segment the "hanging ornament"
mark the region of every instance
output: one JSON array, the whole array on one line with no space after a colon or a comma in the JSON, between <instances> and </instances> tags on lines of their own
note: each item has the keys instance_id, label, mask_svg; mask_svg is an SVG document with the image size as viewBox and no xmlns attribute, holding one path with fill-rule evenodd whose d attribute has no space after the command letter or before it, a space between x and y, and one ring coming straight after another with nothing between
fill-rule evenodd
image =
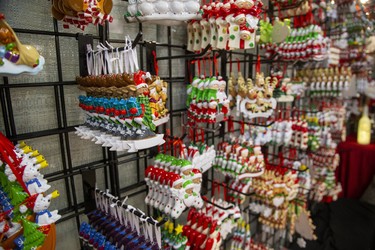
<instances>
[{"instance_id":1,"label":"hanging ornament","mask_svg":"<svg viewBox=\"0 0 375 250\"><path fill-rule=\"evenodd\" d=\"M192 19L200 19L199 8L200 8L199 1L195 0L189 0L185 1L181 0L174 0L166 2L167 1L158 0L154 1L145 0L141 1L129 1L128 9L124 16L127 22L144 22L163 25L179 25L183 23Z\"/></svg>"},{"instance_id":2,"label":"hanging ornament","mask_svg":"<svg viewBox=\"0 0 375 250\"><path fill-rule=\"evenodd\" d=\"M41 71L43 68L45 61L44 57L41 56L36 49L36 48L30 45L26 45L22 44L13 30L5 20L4 14L0 14L0 74L13 75L24 73L34 75Z\"/></svg>"},{"instance_id":3,"label":"hanging ornament","mask_svg":"<svg viewBox=\"0 0 375 250\"><path fill-rule=\"evenodd\" d=\"M56 20L63 21L63 27L67 29L71 25L80 29L83 30L87 27L88 24L100 25L104 25L105 21L113 22L113 17L109 15L113 6L112 0L83 0L71 1L53 0L52 9L52 15Z\"/></svg>"}]
</instances>

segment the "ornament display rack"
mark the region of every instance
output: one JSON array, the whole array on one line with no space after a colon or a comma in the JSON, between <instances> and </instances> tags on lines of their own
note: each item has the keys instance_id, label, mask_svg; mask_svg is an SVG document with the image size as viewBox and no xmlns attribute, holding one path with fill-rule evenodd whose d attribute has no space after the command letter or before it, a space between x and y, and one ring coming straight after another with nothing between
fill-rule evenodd
<instances>
[{"instance_id":1,"label":"ornament display rack","mask_svg":"<svg viewBox=\"0 0 375 250\"><path fill-rule=\"evenodd\" d=\"M98 169L104 169L105 188L116 197L134 196L147 192L146 182L141 177L141 172L149 165L149 161L157 152L157 147L133 153L118 154L105 148L102 149L102 159L81 165L73 165L69 137L69 133L74 131L74 127L79 125L68 125L64 94L64 86L76 85L76 81L63 81L63 75L61 53L60 38L66 37L78 43L79 53L80 76L87 76L86 59L86 45L99 41L103 43L107 41L111 43L123 43L123 39L110 39L108 22L104 27L99 26L99 36L59 32L57 21L53 18L53 31L25 29L14 28L15 33L20 33L53 37L55 42L58 76L58 81L54 82L26 83L9 84L8 77L3 77L4 84L0 84L0 99L5 128L4 129L6 135L12 142L17 143L18 141L54 135L59 137L63 170L45 175L46 179L50 182L64 180L67 196L66 196L68 207L58 209L62 217L57 224L67 220L74 219L78 229L81 223L80 216L87 211L87 204L93 201L89 193L90 189L85 189L85 202L79 203L77 199L77 191L82 189L76 185L74 176L83 176ZM167 61L168 73L163 79L169 83L168 96L168 107L170 114L170 120L158 128L158 132L169 130L171 139L178 137L184 139L185 135L177 135L174 128L176 119L181 119L181 114L186 113L186 108L180 109L174 108L172 92L175 84L189 84L189 75L195 75L195 68L191 61L202 59L211 50L209 45L198 54L186 51L186 45L172 44L172 27L167 27L167 43L161 43L146 41L142 38L143 24L139 22L139 32L134 41L140 54L140 67L155 75L155 62ZM18 133L14 115L11 90L31 87L53 87L55 100L57 126L56 128L28 133ZM212 51L220 61L220 74L227 82L227 66L231 63L241 63L243 69L244 77L255 77L254 67L257 62L256 57L261 56L260 63L268 65L275 63L287 63L281 60L268 59L262 56L257 48L253 54L247 51L240 52L234 51ZM203 130L205 134L204 139L207 144L214 145L217 140L223 140L228 127L225 122L198 127ZM121 188L119 177L119 165L131 162L136 162L137 176L136 183ZM209 183L214 184L214 170L212 169L203 174L203 196L213 189ZM176 59L185 59L185 74L181 76L172 75L173 61ZM274 120L269 122L263 119L254 119L250 122L231 120L235 123L256 126L271 126ZM167 48L167 56L160 56L153 59L158 47ZM248 197L253 196L254 192L242 193L230 188L225 183L218 183L227 189ZM271 3L267 11L271 18L274 14L274 8ZM180 49L185 54L173 55L172 50ZM256 224L256 217L249 221ZM152 215L150 207L148 207L148 215ZM251 214L249 208L242 210ZM225 250L227 239L223 244ZM206 202L212 203L207 197ZM273 239L273 246L277 243ZM236 61L236 57L242 58ZM140 164L143 159L144 164Z\"/></svg>"},{"instance_id":2,"label":"ornament display rack","mask_svg":"<svg viewBox=\"0 0 375 250\"><path fill-rule=\"evenodd\" d=\"M67 207L59 208L59 212L62 216L58 224L68 220L74 219L78 229L81 223L80 216L86 212L85 208L92 200L90 194L85 193L85 202L78 202L77 192L90 191L84 187L78 186L75 177L94 176L93 183L95 183L95 175L89 174L100 168L104 170L105 189L110 190L112 194L118 197L131 197L147 192L145 182L141 176L141 172L148 166L148 160L155 155L156 149L144 150L134 153L118 154L103 147L101 160L94 161L80 165L74 165L72 158L72 150L68 133L75 132L75 127L82 124L68 125L67 110L65 103L64 87L77 85L75 81L64 81L63 76L61 39L68 38L74 43L78 43L79 53L80 76L85 75L86 69L85 54L86 44L107 41L111 43L124 43L119 39L110 39L108 23L103 27L98 25L98 35L84 35L80 33L69 33L60 31L56 20L52 18L53 26L53 31L31 29L13 28L16 33L48 37L53 37L56 52L58 81L54 82L18 83L9 83L8 77L3 77L4 84L0 84L0 98L5 135L14 143L25 140L58 135L62 162L62 170L44 175L48 182L64 181L66 192L66 199ZM55 101L57 128L37 131L29 133L18 133L16 124L14 106L11 92L20 89L35 88L36 87L47 87L53 89ZM168 47L168 56L164 60L169 59L169 78L165 79L168 83L184 84L185 76L172 77L172 63L170 58L172 54L172 49L178 48L184 50L185 46L172 44L172 32L169 26L168 31L168 43L146 42L142 40L142 24L139 24L139 32L134 41L137 45L140 56L139 63L141 68L147 68L149 72L155 71L152 62L143 58L152 58L152 52L158 47ZM132 162L137 164L136 183L120 188L119 171L119 165ZM171 134L173 133L173 118L178 119L183 109L173 109L172 94L172 84L169 93L170 126ZM167 125L163 125L161 129L165 130Z\"/></svg>"}]
</instances>

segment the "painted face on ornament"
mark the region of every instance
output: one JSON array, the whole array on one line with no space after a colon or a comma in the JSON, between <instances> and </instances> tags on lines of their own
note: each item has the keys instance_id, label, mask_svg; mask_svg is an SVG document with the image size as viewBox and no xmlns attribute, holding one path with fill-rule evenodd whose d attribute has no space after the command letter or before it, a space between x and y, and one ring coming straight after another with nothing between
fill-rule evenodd
<instances>
[{"instance_id":1,"label":"painted face on ornament","mask_svg":"<svg viewBox=\"0 0 375 250\"><path fill-rule=\"evenodd\" d=\"M187 188L185 192L190 195L193 193L193 189L191 188L188 189Z\"/></svg>"},{"instance_id":2,"label":"painted face on ornament","mask_svg":"<svg viewBox=\"0 0 375 250\"><path fill-rule=\"evenodd\" d=\"M181 183L176 185L173 187L176 189L181 189L182 188L182 184Z\"/></svg>"},{"instance_id":3,"label":"painted face on ornament","mask_svg":"<svg viewBox=\"0 0 375 250\"><path fill-rule=\"evenodd\" d=\"M188 170L186 170L182 172L184 176L185 175L190 175L191 171L189 168Z\"/></svg>"},{"instance_id":4,"label":"painted face on ornament","mask_svg":"<svg viewBox=\"0 0 375 250\"><path fill-rule=\"evenodd\" d=\"M191 181L196 184L200 184L202 181L202 179L200 178L196 178Z\"/></svg>"},{"instance_id":5,"label":"painted face on ornament","mask_svg":"<svg viewBox=\"0 0 375 250\"><path fill-rule=\"evenodd\" d=\"M237 1L236 6L237 4L237 7L241 9L244 8L245 3L242 1Z\"/></svg>"},{"instance_id":6,"label":"painted face on ornament","mask_svg":"<svg viewBox=\"0 0 375 250\"><path fill-rule=\"evenodd\" d=\"M246 9L251 9L254 5L252 1L245 1L243 5L243 8Z\"/></svg>"},{"instance_id":7,"label":"painted face on ornament","mask_svg":"<svg viewBox=\"0 0 375 250\"><path fill-rule=\"evenodd\" d=\"M225 84L221 84L219 87L220 92L221 91L225 91L225 86L226 88Z\"/></svg>"},{"instance_id":8,"label":"painted face on ornament","mask_svg":"<svg viewBox=\"0 0 375 250\"><path fill-rule=\"evenodd\" d=\"M142 94L146 96L150 95L148 94L150 93L148 88L146 87L142 87L138 89L137 88L137 93L138 95L142 95Z\"/></svg>"},{"instance_id":9,"label":"painted face on ornament","mask_svg":"<svg viewBox=\"0 0 375 250\"><path fill-rule=\"evenodd\" d=\"M240 38L243 40L247 41L251 39L251 35L244 33L240 35Z\"/></svg>"},{"instance_id":10,"label":"painted face on ornament","mask_svg":"<svg viewBox=\"0 0 375 250\"><path fill-rule=\"evenodd\" d=\"M211 85L211 89L217 89L215 90L219 89L219 85L216 83L215 83Z\"/></svg>"},{"instance_id":11,"label":"painted face on ornament","mask_svg":"<svg viewBox=\"0 0 375 250\"><path fill-rule=\"evenodd\" d=\"M246 22L246 18L244 17L240 17L242 18L236 18L235 21L237 24L244 24Z\"/></svg>"}]
</instances>

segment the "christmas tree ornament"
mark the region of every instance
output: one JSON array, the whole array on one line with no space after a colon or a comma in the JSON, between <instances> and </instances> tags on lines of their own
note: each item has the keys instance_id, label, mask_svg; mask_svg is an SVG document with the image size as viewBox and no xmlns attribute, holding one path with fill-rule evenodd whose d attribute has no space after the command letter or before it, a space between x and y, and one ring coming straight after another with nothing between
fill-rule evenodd
<instances>
[{"instance_id":1,"label":"christmas tree ornament","mask_svg":"<svg viewBox=\"0 0 375 250\"><path fill-rule=\"evenodd\" d=\"M15 146L4 136L0 133L0 158L1 162L0 171L0 195L1 199L0 206L4 212L0 218L0 227L1 235L0 247L7 249L14 249L17 247L24 249L33 249L37 247L40 249L53 249L55 246L55 227L54 223L61 217L56 210L50 212L48 209L52 198L58 197L58 192L56 191L51 194L44 196L42 192L44 192L50 187L39 170L49 165L39 152L23 142Z\"/></svg>"}]
</instances>

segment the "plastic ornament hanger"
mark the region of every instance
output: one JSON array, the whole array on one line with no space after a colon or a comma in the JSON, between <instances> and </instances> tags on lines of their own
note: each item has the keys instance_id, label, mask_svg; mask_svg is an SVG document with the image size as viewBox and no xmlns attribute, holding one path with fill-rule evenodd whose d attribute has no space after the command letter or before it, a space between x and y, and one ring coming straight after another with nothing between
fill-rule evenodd
<instances>
[{"instance_id":1,"label":"plastic ornament hanger","mask_svg":"<svg viewBox=\"0 0 375 250\"><path fill-rule=\"evenodd\" d=\"M5 20L5 16L2 14L0 14L0 74L6 74L13 75L17 74L26 73L34 75L41 71L46 60L37 52L36 48L30 45L26 45L22 44L13 30Z\"/></svg>"}]
</instances>

